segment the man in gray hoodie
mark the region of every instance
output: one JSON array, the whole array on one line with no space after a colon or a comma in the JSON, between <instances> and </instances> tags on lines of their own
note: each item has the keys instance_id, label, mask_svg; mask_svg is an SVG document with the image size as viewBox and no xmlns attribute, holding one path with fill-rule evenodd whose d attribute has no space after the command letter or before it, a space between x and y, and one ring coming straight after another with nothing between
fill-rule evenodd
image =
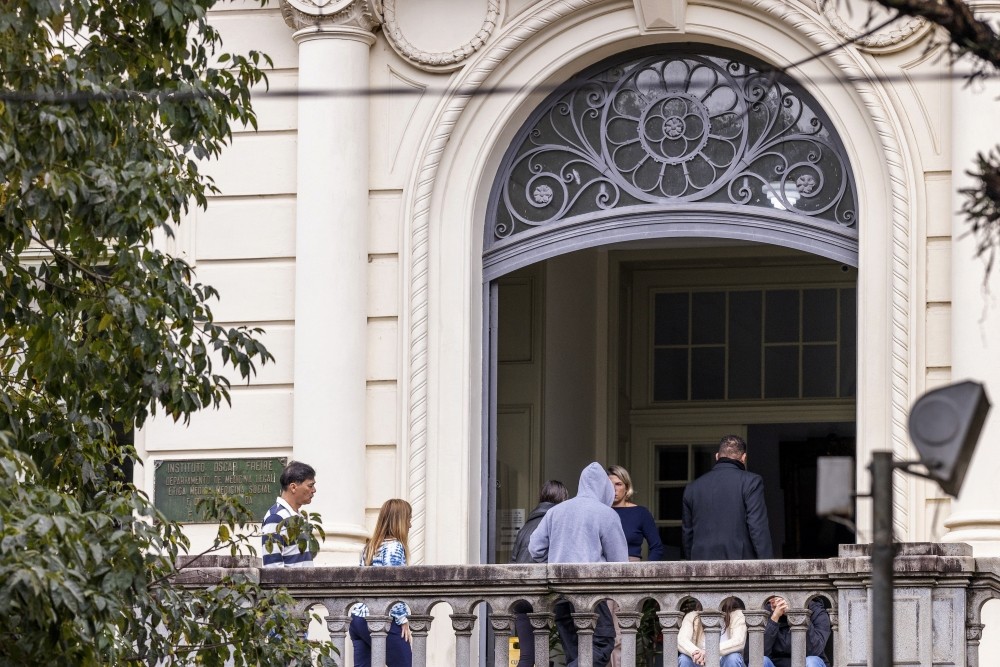
<instances>
[{"instance_id":1,"label":"man in gray hoodie","mask_svg":"<svg viewBox=\"0 0 1000 667\"><path fill-rule=\"evenodd\" d=\"M594 461L581 472L577 496L550 508L531 537L528 550L535 562L566 563L628 562L628 548L619 517L611 508L614 497L614 490L604 467ZM602 602L596 606L597 620L593 640L593 667L603 667L608 664L614 645L615 634L614 623L606 603ZM554 611L557 628L566 656L566 667L577 667L577 634L571 615L573 606L564 600L556 604Z\"/></svg>"}]
</instances>

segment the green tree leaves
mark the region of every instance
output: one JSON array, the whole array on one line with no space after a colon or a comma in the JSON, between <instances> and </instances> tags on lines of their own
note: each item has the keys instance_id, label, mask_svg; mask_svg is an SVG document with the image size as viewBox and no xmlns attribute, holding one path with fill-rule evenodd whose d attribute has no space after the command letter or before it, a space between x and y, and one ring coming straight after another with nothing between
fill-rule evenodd
<instances>
[{"instance_id":1,"label":"green tree leaves","mask_svg":"<svg viewBox=\"0 0 1000 667\"><path fill-rule=\"evenodd\" d=\"M233 366L244 380L272 356L258 340L259 330L216 324L210 305L220 295L199 281L188 263L153 247L154 233L171 234L191 205L204 206L216 187L200 170L201 161L218 156L231 137L233 124L255 126L250 89L266 83L263 54L222 55L219 34L206 18L213 0L23 0L0 4L0 150L0 435L0 488L0 657L0 664L126 665L131 664L309 664L330 661L332 648L311 646L302 636L302 621L287 593L263 590L252 580L230 578L208 589L176 586L178 557L190 547L179 528L158 515L147 497L122 478L118 465L137 456L125 434L158 413L184 423L193 412L228 402L230 384L221 366ZM223 524L213 549L234 553L251 545L246 515L232 502L220 501L215 509Z\"/></svg>"}]
</instances>

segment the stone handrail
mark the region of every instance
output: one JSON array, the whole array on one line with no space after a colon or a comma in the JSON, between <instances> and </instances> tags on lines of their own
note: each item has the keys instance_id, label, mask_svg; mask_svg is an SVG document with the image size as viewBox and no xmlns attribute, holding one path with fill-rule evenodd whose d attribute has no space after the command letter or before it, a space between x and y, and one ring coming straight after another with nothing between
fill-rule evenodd
<instances>
[{"instance_id":1,"label":"stone handrail","mask_svg":"<svg viewBox=\"0 0 1000 667\"><path fill-rule=\"evenodd\" d=\"M764 627L768 615L760 608L771 594L787 598L793 646L792 667L804 667L809 600L824 598L833 625L833 667L858 667L868 664L870 627L869 602L871 575L868 545L841 545L839 557L826 559L710 562L668 562L538 565L458 565L387 568L333 567L260 569L249 559L197 563L219 566L184 569L180 580L191 585L208 585L228 574L239 573L288 590L306 610L322 604L332 640L343 656L351 605L363 600L371 610L368 621L372 636L373 665L384 655L389 608L401 599L409 604L415 666L424 667L432 607L443 602L450 605L457 667L469 667L472 654L472 637L478 623L487 618L495 638L495 652L484 664L508 667L508 637L513 633L512 606L522 600L531 604L537 656L548 656L549 632L553 606L562 597L572 602L577 613L572 616L580 637L580 667L590 667L590 643L594 626L593 608L601 600L614 600L618 606L616 616L622 635L622 666L635 665L637 631L644 601L655 600L663 633L664 666L675 665L682 604L692 598L702 604L708 667L719 667L720 615L717 611L722 600L731 595L743 601L748 629L749 667L762 665ZM895 561L896 657L902 664L926 666L945 665L977 667L982 604L1000 596L1000 559L971 557L971 548L963 544L901 544ZM483 615L481 603L488 603L489 615Z\"/></svg>"}]
</instances>

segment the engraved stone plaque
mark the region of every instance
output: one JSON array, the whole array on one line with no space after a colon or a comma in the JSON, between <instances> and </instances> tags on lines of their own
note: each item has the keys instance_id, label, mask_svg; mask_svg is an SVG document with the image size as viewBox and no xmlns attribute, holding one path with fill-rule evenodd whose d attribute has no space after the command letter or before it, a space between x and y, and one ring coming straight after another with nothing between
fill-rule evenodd
<instances>
[{"instance_id":1,"label":"engraved stone plaque","mask_svg":"<svg viewBox=\"0 0 1000 667\"><path fill-rule=\"evenodd\" d=\"M155 507L171 520L189 523L211 523L216 521L215 517L207 516L197 509L197 500L219 493L240 497L259 521L280 493L280 476L287 458L256 458L193 459L177 460L158 460L154 462L154 475L155 481L153 498Z\"/></svg>"}]
</instances>

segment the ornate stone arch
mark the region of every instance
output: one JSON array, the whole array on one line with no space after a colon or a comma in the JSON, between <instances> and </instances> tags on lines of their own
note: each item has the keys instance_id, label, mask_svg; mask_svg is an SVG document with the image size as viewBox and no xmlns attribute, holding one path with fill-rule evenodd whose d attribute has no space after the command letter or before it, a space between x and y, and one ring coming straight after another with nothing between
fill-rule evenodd
<instances>
[{"instance_id":1,"label":"ornate stone arch","mask_svg":"<svg viewBox=\"0 0 1000 667\"><path fill-rule=\"evenodd\" d=\"M406 421L402 436L406 444L408 495L414 508L411 548L418 563L424 552L427 500L429 338L430 244L433 196L442 159L448 152L451 135L473 97L468 93L480 89L517 49L540 34L575 15L599 12L607 0L551 0L539 3L505 27L450 80L449 89L434 113L405 193L404 208L408 226L404 284L410 286L404 315L407 338L404 344L406 359L404 385ZM868 62L852 48L833 50L841 42L838 34L816 13L780 0L742 0L743 10L766 16L803 40L813 51L832 50L825 58L852 84L852 95L859 100L872 126L887 178L890 236L888 244L891 255L885 258L891 309L888 372L891 376L889 383L890 436L892 449L901 457L907 449L904 421L909 401L909 233L910 215L908 190L914 180L897 136L905 134L892 114L889 98ZM896 529L902 531L908 523L907 488L899 479L894 479Z\"/></svg>"}]
</instances>

